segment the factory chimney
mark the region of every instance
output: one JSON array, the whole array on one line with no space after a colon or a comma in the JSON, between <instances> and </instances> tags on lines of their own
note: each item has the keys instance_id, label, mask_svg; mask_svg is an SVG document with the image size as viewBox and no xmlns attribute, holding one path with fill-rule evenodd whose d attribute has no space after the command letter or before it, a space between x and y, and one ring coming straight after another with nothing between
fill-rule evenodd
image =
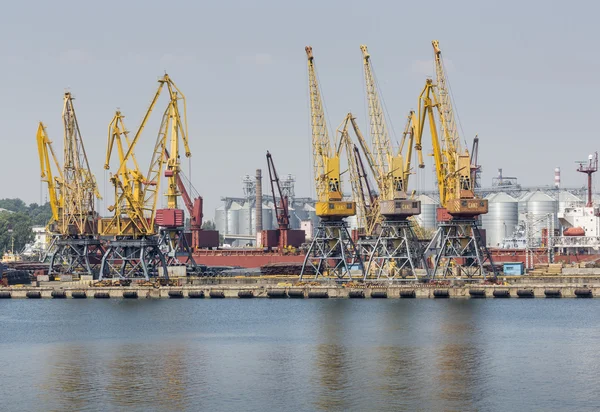
<instances>
[{"instance_id":1,"label":"factory chimney","mask_svg":"<svg viewBox=\"0 0 600 412\"><path fill-rule=\"evenodd\" d=\"M554 179L554 185L556 189L559 189L560 187L561 179L560 172L560 168L556 167L554 171L555 172Z\"/></svg>"},{"instance_id":2,"label":"factory chimney","mask_svg":"<svg viewBox=\"0 0 600 412\"><path fill-rule=\"evenodd\" d=\"M256 235L260 234L263 228L262 217L262 203L263 205L262 196L262 173L261 169L256 169L256 196L255 213Z\"/></svg>"}]
</instances>

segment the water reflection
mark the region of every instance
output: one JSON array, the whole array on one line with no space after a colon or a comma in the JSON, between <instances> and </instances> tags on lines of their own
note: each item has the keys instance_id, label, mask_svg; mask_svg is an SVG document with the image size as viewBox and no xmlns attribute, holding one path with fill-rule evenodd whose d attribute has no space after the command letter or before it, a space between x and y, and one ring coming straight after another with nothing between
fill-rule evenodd
<instances>
[{"instance_id":1,"label":"water reflection","mask_svg":"<svg viewBox=\"0 0 600 412\"><path fill-rule=\"evenodd\" d=\"M485 392L483 386L486 382L482 382L477 378L484 375L479 370L485 368L483 351L485 350L479 343L479 335L478 314L481 305L472 301L446 301L439 303L444 305L439 317L437 345L434 358L437 366L437 371L434 384L438 387L434 392L441 405L450 410L475 410L479 395Z\"/></svg>"},{"instance_id":2,"label":"water reflection","mask_svg":"<svg viewBox=\"0 0 600 412\"><path fill-rule=\"evenodd\" d=\"M426 375L422 373L425 366L423 356L426 352L426 348L421 347L418 341L418 332L423 329L419 322L420 311L413 301L402 301L398 302L389 302L379 317L373 316L374 321L379 319L378 328L386 343L376 347L376 362L372 375L377 377L376 382L378 397L377 410L401 410L414 406L419 399L425 399L429 397L423 395L428 391L429 381Z\"/></svg>"},{"instance_id":3,"label":"water reflection","mask_svg":"<svg viewBox=\"0 0 600 412\"><path fill-rule=\"evenodd\" d=\"M271 411L286 410L301 411L492 410L600 410L597 394L599 365L596 347L600 334L599 299L527 300L324 300L273 301L253 300L199 301L189 300L153 302L142 300L126 309L116 302L40 301L51 314L60 305L78 305L72 316L40 319L38 303L21 300L5 302L7 312L18 314L13 322L0 322L0 378L6 410L119 410L136 411L159 410Z\"/></svg>"},{"instance_id":4,"label":"water reflection","mask_svg":"<svg viewBox=\"0 0 600 412\"><path fill-rule=\"evenodd\" d=\"M349 302L339 300L322 302L322 310L318 319L319 330L318 334L320 342L316 344L314 361L318 384L317 395L313 405L320 410L348 410L351 405L351 396L348 391L349 383L349 377L352 373L348 351L345 342L348 338L346 329L347 323L347 314L345 308Z\"/></svg>"},{"instance_id":5,"label":"water reflection","mask_svg":"<svg viewBox=\"0 0 600 412\"><path fill-rule=\"evenodd\" d=\"M205 374L191 373L190 369L200 365L205 360L201 351L189 357L187 344L162 342L149 345L139 342L122 344L55 347L48 357L49 372L41 385L43 402L51 410L81 410L107 402L124 410L153 410L178 411L190 408L192 401L198 406L198 389L205 385Z\"/></svg>"},{"instance_id":6,"label":"water reflection","mask_svg":"<svg viewBox=\"0 0 600 412\"><path fill-rule=\"evenodd\" d=\"M56 346L47 353L47 358L49 373L46 380L41 385L42 392L40 396L49 410L61 411L66 410L80 410L84 409L97 400L99 387L98 383L102 375L102 362L94 358L93 351L81 346L68 345L60 347Z\"/></svg>"}]
</instances>

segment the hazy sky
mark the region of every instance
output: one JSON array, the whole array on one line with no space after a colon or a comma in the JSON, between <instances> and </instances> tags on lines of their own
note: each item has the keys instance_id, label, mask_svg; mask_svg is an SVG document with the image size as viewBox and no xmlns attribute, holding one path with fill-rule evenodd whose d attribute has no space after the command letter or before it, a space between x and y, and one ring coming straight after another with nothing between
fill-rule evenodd
<instances>
[{"instance_id":1,"label":"hazy sky","mask_svg":"<svg viewBox=\"0 0 600 412\"><path fill-rule=\"evenodd\" d=\"M525 185L552 185L554 167L561 166L563 186L583 186L585 177L575 172L576 162L598 149L596 123L598 108L600 57L597 49L599 5L591 1L446 1L412 2L386 1L154 1L59 1L12 1L3 4L0 25L3 88L0 97L1 197L20 197L29 202L40 201L39 164L34 140L38 121L44 121L58 151L62 151L61 99L66 88L74 94L76 109L89 158L102 192L111 193L103 167L108 125L117 107L124 112L129 130L136 130L156 88L158 79L166 70L187 96L193 184L206 199L206 217L211 218L221 196L242 194L240 177L261 168L266 171L265 152L271 150L280 174L295 174L297 196L313 196L305 45L312 45L331 129L335 128L349 110L354 112L365 134L367 128L360 44L367 43L395 132L399 137L408 110L415 107L426 77L433 75L431 39L440 39L462 128L469 145L476 132L480 137L480 158L483 165L483 185L489 186L499 167ZM149 128L136 154L146 168L156 135L156 126ZM412 180L414 189L432 187L431 166L419 179ZM431 141L424 141L424 151L431 151ZM166 106L163 99L155 116Z\"/></svg>"}]
</instances>

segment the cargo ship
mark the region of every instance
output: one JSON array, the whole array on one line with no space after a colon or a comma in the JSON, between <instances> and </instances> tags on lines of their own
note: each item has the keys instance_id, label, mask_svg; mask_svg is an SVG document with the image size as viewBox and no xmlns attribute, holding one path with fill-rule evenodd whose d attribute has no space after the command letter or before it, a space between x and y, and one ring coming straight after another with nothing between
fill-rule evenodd
<instances>
[{"instance_id":1,"label":"cargo ship","mask_svg":"<svg viewBox=\"0 0 600 412\"><path fill-rule=\"evenodd\" d=\"M302 264L305 257L304 253L298 252L265 251L264 249L251 248L224 248L213 250L197 250L193 252L193 256L196 263L208 266L227 266L249 268L257 268L269 264L283 263L294 264Z\"/></svg>"}]
</instances>

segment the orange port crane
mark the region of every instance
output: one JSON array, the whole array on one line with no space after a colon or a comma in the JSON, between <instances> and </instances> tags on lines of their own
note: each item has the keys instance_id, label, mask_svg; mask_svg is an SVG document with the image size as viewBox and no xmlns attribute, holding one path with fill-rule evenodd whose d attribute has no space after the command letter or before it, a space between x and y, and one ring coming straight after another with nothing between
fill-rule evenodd
<instances>
[{"instance_id":1,"label":"orange port crane","mask_svg":"<svg viewBox=\"0 0 600 412\"><path fill-rule=\"evenodd\" d=\"M434 279L440 269L444 277L486 275L485 262L489 262L494 278L497 274L489 252L483 241L478 227L478 216L488 213L488 200L477 197L474 191L475 186L473 168L474 163L468 150L462 149L441 52L438 40L432 41L436 73L436 82L428 78L419 98L419 133L422 134L427 119L431 135L440 203L441 207L438 211L439 228L427 248L426 253L436 254L432 275ZM440 139L435 119L436 113L441 131Z\"/></svg>"}]
</instances>

